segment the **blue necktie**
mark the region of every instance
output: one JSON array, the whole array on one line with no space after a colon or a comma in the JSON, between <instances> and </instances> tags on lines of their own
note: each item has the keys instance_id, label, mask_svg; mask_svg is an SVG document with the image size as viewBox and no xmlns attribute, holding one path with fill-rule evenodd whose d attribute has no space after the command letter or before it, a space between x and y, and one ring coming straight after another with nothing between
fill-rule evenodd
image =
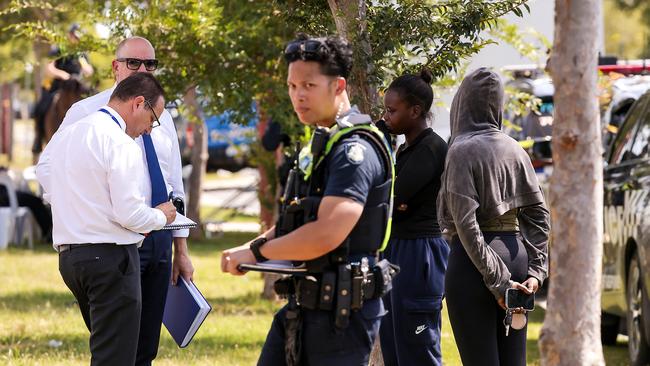
<instances>
[{"instance_id":1,"label":"blue necktie","mask_svg":"<svg viewBox=\"0 0 650 366\"><path fill-rule=\"evenodd\" d=\"M144 144L147 163L151 185L151 204L153 208L169 200L165 182L160 167L155 149L150 134L142 134L142 139Z\"/></svg>"}]
</instances>

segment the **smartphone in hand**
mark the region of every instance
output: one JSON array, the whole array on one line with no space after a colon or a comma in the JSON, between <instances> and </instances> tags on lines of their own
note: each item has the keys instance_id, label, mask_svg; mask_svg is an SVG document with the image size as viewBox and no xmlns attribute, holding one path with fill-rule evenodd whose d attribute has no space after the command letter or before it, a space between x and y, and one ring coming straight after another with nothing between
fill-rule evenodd
<instances>
[{"instance_id":1,"label":"smartphone in hand","mask_svg":"<svg viewBox=\"0 0 650 366\"><path fill-rule=\"evenodd\" d=\"M507 308L512 309L518 308L522 308L527 311L531 311L534 310L534 303L535 297L534 293L528 294L523 291L519 289L511 288L506 289L505 303Z\"/></svg>"}]
</instances>

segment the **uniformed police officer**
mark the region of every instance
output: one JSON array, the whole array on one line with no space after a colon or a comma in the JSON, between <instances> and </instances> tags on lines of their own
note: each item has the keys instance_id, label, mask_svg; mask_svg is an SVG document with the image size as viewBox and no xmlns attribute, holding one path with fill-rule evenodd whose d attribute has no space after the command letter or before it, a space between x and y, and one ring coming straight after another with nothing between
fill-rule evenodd
<instances>
[{"instance_id":1,"label":"uniformed police officer","mask_svg":"<svg viewBox=\"0 0 650 366\"><path fill-rule=\"evenodd\" d=\"M290 301L275 316L257 365L366 365L385 310L379 298L389 290L394 269L385 261L375 262L377 251L386 245L389 234L393 172L391 157L383 136L372 123L370 118L351 105L346 90L346 79L351 71L352 51L348 44L338 37L310 38L303 35L286 46L285 58L289 65L287 83L294 110L302 123L315 127L310 144L295 155L296 166L290 174L281 203L280 217L276 226L249 243L224 251L222 258L222 271L242 276L239 265L274 260L288 260L305 263L309 275L288 277L276 282L275 291Z\"/></svg>"}]
</instances>

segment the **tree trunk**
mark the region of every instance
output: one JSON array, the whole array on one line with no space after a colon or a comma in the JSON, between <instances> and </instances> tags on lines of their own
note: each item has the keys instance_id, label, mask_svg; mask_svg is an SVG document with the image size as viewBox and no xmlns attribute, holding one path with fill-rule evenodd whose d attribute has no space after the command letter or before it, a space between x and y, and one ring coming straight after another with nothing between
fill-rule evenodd
<instances>
[{"instance_id":1,"label":"tree trunk","mask_svg":"<svg viewBox=\"0 0 650 366\"><path fill-rule=\"evenodd\" d=\"M13 112L12 103L13 85L10 83L0 84L0 155L6 155L8 160L11 161L13 156L12 151L13 141L12 137L13 127Z\"/></svg>"},{"instance_id":2,"label":"tree trunk","mask_svg":"<svg viewBox=\"0 0 650 366\"><path fill-rule=\"evenodd\" d=\"M262 138L269 122L269 116L259 102L258 109L259 122L257 128L258 141L259 141L257 153L258 168L259 174L258 197L260 204L260 215L261 231L264 232L273 226L275 222L274 212L276 196L275 183L276 179L275 168L276 170L275 153L264 150L261 146ZM264 285L262 293L263 298L271 300L276 300L277 296L274 290L274 282L282 276L275 274L263 273Z\"/></svg>"},{"instance_id":3,"label":"tree trunk","mask_svg":"<svg viewBox=\"0 0 650 366\"><path fill-rule=\"evenodd\" d=\"M348 85L348 89L353 103L357 104L361 112L371 114L379 103L377 89L370 81L369 77L372 72L372 66L370 62L372 50L368 39L366 15L367 6L365 0L328 0L329 5L335 22L338 34L349 42L353 49L353 66ZM369 365L376 366L384 366L380 345L379 336L377 336L370 357Z\"/></svg>"},{"instance_id":4,"label":"tree trunk","mask_svg":"<svg viewBox=\"0 0 650 366\"><path fill-rule=\"evenodd\" d=\"M259 174L258 197L260 204L260 220L262 233L274 225L274 210L275 192L273 188L276 184L271 184L275 176L274 171L269 171L275 168L274 154L265 150L261 147L258 152L258 170ZM258 141L261 145L262 138L269 122L269 119L267 115L258 104L259 122L257 126L257 133Z\"/></svg>"},{"instance_id":5,"label":"tree trunk","mask_svg":"<svg viewBox=\"0 0 650 366\"><path fill-rule=\"evenodd\" d=\"M556 0L556 9L554 47L549 63L549 67L555 88L555 124L553 130L553 146L554 171L551 181L550 195L552 227L551 280L547 311L540 339L542 365L604 365L600 333L601 296L602 220L603 169L602 165L597 92L597 40L601 6L601 0Z\"/></svg>"},{"instance_id":6,"label":"tree trunk","mask_svg":"<svg viewBox=\"0 0 650 366\"><path fill-rule=\"evenodd\" d=\"M202 118L197 100L196 87L192 86L185 92L184 101L188 108L187 112L190 123L193 123L193 138L194 142L191 152L191 160L192 170L188 182L189 186L188 190L189 198L187 206L187 217L200 224L198 228L190 231L190 237L193 239L200 239L204 237L204 231L200 219L200 204L202 189L202 183L204 179L208 159L206 125Z\"/></svg>"},{"instance_id":7,"label":"tree trunk","mask_svg":"<svg viewBox=\"0 0 650 366\"><path fill-rule=\"evenodd\" d=\"M35 66L32 72L33 77L34 99L35 103L39 101L41 96L44 71L43 63L46 63L43 58L47 55L47 53L49 46L41 41L35 40L32 45L33 51L34 52Z\"/></svg>"},{"instance_id":8,"label":"tree trunk","mask_svg":"<svg viewBox=\"0 0 650 366\"><path fill-rule=\"evenodd\" d=\"M367 29L366 13L367 7L365 0L328 0L335 22L338 34L349 42L354 50L353 56L354 60L351 75L349 79L349 92L353 103L357 104L361 111L370 115L378 104L378 98L377 87L371 82L369 77L372 73L372 65L370 62L370 58L372 51L368 36Z\"/></svg>"}]
</instances>

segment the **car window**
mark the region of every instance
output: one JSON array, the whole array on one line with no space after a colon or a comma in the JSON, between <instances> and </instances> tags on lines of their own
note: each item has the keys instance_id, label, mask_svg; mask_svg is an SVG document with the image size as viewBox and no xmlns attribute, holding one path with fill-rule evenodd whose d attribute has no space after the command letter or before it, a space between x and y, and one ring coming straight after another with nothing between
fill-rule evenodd
<instances>
[{"instance_id":1,"label":"car window","mask_svg":"<svg viewBox=\"0 0 650 366\"><path fill-rule=\"evenodd\" d=\"M642 117L642 121L635 136L634 141L629 151L629 157L625 160L641 158L647 156L648 150L648 144L650 137L650 116L646 112Z\"/></svg>"},{"instance_id":2,"label":"car window","mask_svg":"<svg viewBox=\"0 0 650 366\"><path fill-rule=\"evenodd\" d=\"M632 145L635 141L633 138L638 128L639 123L644 115L647 98L640 98L634 105L630 111L621 129L620 129L612 146L612 152L609 160L611 164L617 164L630 159L631 157L630 153L624 153L631 150Z\"/></svg>"}]
</instances>

